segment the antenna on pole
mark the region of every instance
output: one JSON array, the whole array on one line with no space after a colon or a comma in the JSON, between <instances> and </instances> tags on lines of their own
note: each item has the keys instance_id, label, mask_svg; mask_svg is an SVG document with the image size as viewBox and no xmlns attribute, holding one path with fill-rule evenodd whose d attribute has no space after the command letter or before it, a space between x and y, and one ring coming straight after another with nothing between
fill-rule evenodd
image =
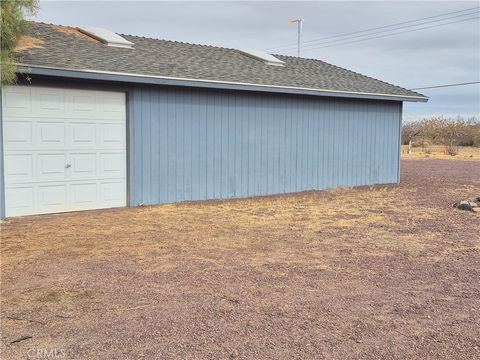
<instances>
[{"instance_id":1,"label":"antenna on pole","mask_svg":"<svg viewBox=\"0 0 480 360\"><path fill-rule=\"evenodd\" d=\"M297 56L300 57L300 44L301 34L301 30L303 26L304 19L303 18L299 18L297 19L290 19L288 20L288 24L290 25L294 23L297 23L298 34L297 45Z\"/></svg>"}]
</instances>

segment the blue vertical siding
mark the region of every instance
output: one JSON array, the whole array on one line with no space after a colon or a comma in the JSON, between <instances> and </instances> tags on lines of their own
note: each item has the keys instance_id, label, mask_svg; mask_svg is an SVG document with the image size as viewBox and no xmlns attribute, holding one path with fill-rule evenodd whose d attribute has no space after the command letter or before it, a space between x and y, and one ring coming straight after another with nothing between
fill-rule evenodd
<instances>
[{"instance_id":1,"label":"blue vertical siding","mask_svg":"<svg viewBox=\"0 0 480 360\"><path fill-rule=\"evenodd\" d=\"M130 94L130 166L130 205L166 203L188 200L243 197L337 187L399 182L399 161L401 102L314 97L308 96L166 87L136 86Z\"/></svg>"},{"instance_id":2,"label":"blue vertical siding","mask_svg":"<svg viewBox=\"0 0 480 360\"><path fill-rule=\"evenodd\" d=\"M3 100L2 89L0 86L0 219L5 219L5 197L4 174L4 163L3 158L4 160L3 151L3 119L2 121L3 113L2 106Z\"/></svg>"},{"instance_id":3,"label":"blue vertical siding","mask_svg":"<svg viewBox=\"0 0 480 360\"><path fill-rule=\"evenodd\" d=\"M354 186L385 183L396 183L400 181L400 136L402 103L397 101L366 100L257 92L143 85L132 85L125 88L111 83L104 89L128 92L128 205L167 203L179 201L243 197L347 186ZM0 219L4 217L3 157L0 145ZM53 83L45 79L44 86L72 86L71 81ZM82 88L104 88L98 84L76 84ZM0 144L2 146L1 105L0 100Z\"/></svg>"}]
</instances>

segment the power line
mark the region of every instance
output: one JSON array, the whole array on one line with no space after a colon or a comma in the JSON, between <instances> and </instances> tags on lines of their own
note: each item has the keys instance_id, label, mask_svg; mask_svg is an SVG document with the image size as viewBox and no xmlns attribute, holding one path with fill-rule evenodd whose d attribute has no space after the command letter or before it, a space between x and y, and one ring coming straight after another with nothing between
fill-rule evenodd
<instances>
[{"instance_id":1,"label":"power line","mask_svg":"<svg viewBox=\"0 0 480 360\"><path fill-rule=\"evenodd\" d=\"M404 24L411 23L434 18L443 17L449 15L472 10L476 10L480 9L480 7L473 7L475 8L470 8L462 10L452 12L444 13L439 15L422 18L416 20L412 20L383 26L379 27L376 27L358 31L340 34L307 41L303 42L305 44L339 37L343 37L348 35L352 35L365 32L369 32L374 30L381 29ZM285 45L269 48L266 50L282 48L291 46L291 44L287 44ZM446 18L441 20L447 20ZM441 21L440 19L436 21ZM414 26L416 25L411 25Z\"/></svg>"},{"instance_id":2,"label":"power line","mask_svg":"<svg viewBox=\"0 0 480 360\"><path fill-rule=\"evenodd\" d=\"M480 84L480 81L475 81L477 82L472 82L458 83L448 84L432 86L415 88L409 89L410 90L420 90L437 88L452 87L456 86L460 86L476 84Z\"/></svg>"},{"instance_id":3,"label":"power line","mask_svg":"<svg viewBox=\"0 0 480 360\"><path fill-rule=\"evenodd\" d=\"M416 27L421 25L425 25L437 22L449 20L460 17L472 15L475 15L479 13L479 11L475 11L470 13L448 17L443 19L424 22L413 25L410 25L399 27L392 29L383 30L366 34L358 35L336 40L331 40L317 43L308 45L305 45L305 48L314 47L320 45L332 43L336 43L346 41L357 38L367 37L373 35L390 32L407 28ZM284 49L283 51L291 49L293 47L289 47ZM416 29L422 29L421 27ZM438 24L441 25L443 24Z\"/></svg>"},{"instance_id":4,"label":"power line","mask_svg":"<svg viewBox=\"0 0 480 360\"><path fill-rule=\"evenodd\" d=\"M361 33L368 32L375 30L382 29L395 26L407 24L440 17L444 17L448 15L455 14L472 10L476 10L480 9L479 7L472 7L474 8L469 8L457 11L440 14L438 15L421 18L414 20L406 21L392 24L378 27L371 28L353 32L339 34L335 35L311 40L303 42L304 44L341 37L344 37L349 35L353 35ZM287 44L266 49L266 50L277 49L287 47L289 47L293 44L289 43L291 44ZM442 20L447 20L446 18ZM440 19L436 21L441 21ZM414 26L416 25L411 25Z\"/></svg>"},{"instance_id":5,"label":"power line","mask_svg":"<svg viewBox=\"0 0 480 360\"><path fill-rule=\"evenodd\" d=\"M357 40L341 42L323 46L316 47L312 47L305 49L306 51L311 50L324 48L336 46L353 43L365 41L375 39L387 37L401 34L413 32L426 29L434 28L451 24L463 22L472 20L479 19L480 17L473 17L475 18L470 18L441 24L409 30L395 33L378 36L361 39Z\"/></svg>"}]
</instances>

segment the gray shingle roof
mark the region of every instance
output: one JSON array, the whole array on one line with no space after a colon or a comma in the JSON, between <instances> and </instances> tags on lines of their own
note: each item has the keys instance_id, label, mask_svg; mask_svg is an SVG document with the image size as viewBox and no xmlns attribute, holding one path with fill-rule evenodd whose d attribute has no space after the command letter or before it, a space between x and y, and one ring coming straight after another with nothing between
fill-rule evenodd
<instances>
[{"instance_id":1,"label":"gray shingle roof","mask_svg":"<svg viewBox=\"0 0 480 360\"><path fill-rule=\"evenodd\" d=\"M17 52L18 63L34 66L40 66L78 70L89 70L181 78L264 85L283 87L293 87L334 91L394 95L412 97L424 97L424 95L317 60L278 55L274 56L285 62L285 66L271 66L232 49L147 38L129 35L120 35L134 43L134 49L109 47L81 33L74 28L41 23L33 23L28 35L44 42L34 47L24 46L23 50Z\"/></svg>"}]
</instances>

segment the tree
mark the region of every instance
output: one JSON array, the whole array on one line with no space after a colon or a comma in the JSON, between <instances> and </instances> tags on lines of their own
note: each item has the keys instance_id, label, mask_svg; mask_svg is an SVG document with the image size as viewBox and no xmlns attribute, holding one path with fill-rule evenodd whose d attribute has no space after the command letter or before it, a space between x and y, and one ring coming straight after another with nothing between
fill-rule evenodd
<instances>
[{"instance_id":1,"label":"tree","mask_svg":"<svg viewBox=\"0 0 480 360\"><path fill-rule=\"evenodd\" d=\"M409 154L413 145L422 146L423 152L428 152L428 145L443 145L445 148L445 153L449 155L457 155L459 146L480 146L480 118L474 117L465 120L461 117L453 118L446 118L442 116L438 117L425 118L420 121L407 123L402 126L402 143L409 146Z\"/></svg>"},{"instance_id":2,"label":"tree","mask_svg":"<svg viewBox=\"0 0 480 360\"><path fill-rule=\"evenodd\" d=\"M408 123L402 126L402 137L404 144L408 144L408 154L411 154L412 148L412 144L415 138L421 133L422 129L418 122L414 122L412 123Z\"/></svg>"},{"instance_id":3,"label":"tree","mask_svg":"<svg viewBox=\"0 0 480 360\"><path fill-rule=\"evenodd\" d=\"M28 30L29 22L24 18L28 15L32 16L35 15L38 8L38 0L0 0L0 63L1 83L2 85L14 83L16 80L15 55L14 50L23 34Z\"/></svg>"}]
</instances>

